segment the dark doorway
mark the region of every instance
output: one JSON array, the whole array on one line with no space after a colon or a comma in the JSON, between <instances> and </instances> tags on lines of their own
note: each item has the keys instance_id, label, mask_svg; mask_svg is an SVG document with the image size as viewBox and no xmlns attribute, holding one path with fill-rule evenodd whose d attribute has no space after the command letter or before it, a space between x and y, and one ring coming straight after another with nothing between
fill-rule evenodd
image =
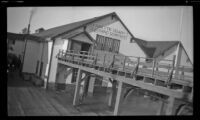
<instances>
[{"instance_id":1,"label":"dark doorway","mask_svg":"<svg viewBox=\"0 0 200 120\"><path fill-rule=\"evenodd\" d=\"M90 47L91 45L87 43L80 42L73 40L72 41L71 46L71 50L74 50L75 52L86 51L88 52L90 49ZM78 74L78 69L74 68L73 69L72 73L73 71L72 76L72 82L71 80L72 83L76 82L77 72ZM86 58L85 56L84 59ZM81 54L83 54L82 52Z\"/></svg>"},{"instance_id":2,"label":"dark doorway","mask_svg":"<svg viewBox=\"0 0 200 120\"><path fill-rule=\"evenodd\" d=\"M82 51L89 51L90 48L90 44L86 43L82 43L81 50Z\"/></svg>"},{"instance_id":3,"label":"dark doorway","mask_svg":"<svg viewBox=\"0 0 200 120\"><path fill-rule=\"evenodd\" d=\"M82 46L80 42L72 41L71 46L71 50L72 50L76 53L82 50L81 49L82 47L80 46Z\"/></svg>"}]
</instances>

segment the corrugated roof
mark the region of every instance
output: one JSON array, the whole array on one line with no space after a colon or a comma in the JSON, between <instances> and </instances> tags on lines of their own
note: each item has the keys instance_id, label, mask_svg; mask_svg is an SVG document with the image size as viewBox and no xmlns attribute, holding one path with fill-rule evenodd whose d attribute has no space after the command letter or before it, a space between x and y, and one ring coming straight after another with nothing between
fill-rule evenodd
<instances>
[{"instance_id":1,"label":"corrugated roof","mask_svg":"<svg viewBox=\"0 0 200 120\"><path fill-rule=\"evenodd\" d=\"M40 42L45 41L43 38L28 34L20 34L7 32L7 38L11 40L23 40L21 41L25 40L25 38L29 40L32 40Z\"/></svg>"},{"instance_id":2,"label":"corrugated roof","mask_svg":"<svg viewBox=\"0 0 200 120\"><path fill-rule=\"evenodd\" d=\"M114 13L113 11L112 13L97 17L96 17L89 19L76 22L60 26L48 29L40 33L39 33L32 34L39 37L47 38L50 37L50 38L55 37L66 32L73 30L88 24L95 21L105 17L108 16L112 15L116 15L115 11Z\"/></svg>"},{"instance_id":3,"label":"corrugated roof","mask_svg":"<svg viewBox=\"0 0 200 120\"><path fill-rule=\"evenodd\" d=\"M141 48L149 58L155 58L162 54L165 54L163 53L176 45L178 45L179 41L146 41L138 38L134 38L135 41Z\"/></svg>"}]
</instances>

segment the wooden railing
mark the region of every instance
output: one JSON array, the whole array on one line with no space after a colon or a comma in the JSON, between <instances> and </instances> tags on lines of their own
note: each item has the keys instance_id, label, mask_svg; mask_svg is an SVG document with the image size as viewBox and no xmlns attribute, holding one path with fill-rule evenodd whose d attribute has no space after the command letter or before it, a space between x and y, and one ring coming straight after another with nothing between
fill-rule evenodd
<instances>
[{"instance_id":1,"label":"wooden railing","mask_svg":"<svg viewBox=\"0 0 200 120\"><path fill-rule=\"evenodd\" d=\"M150 58L139 57L131 56L124 56L117 54L111 54L113 55L102 53L95 53L84 51L66 51L60 50L57 56L60 60L75 62L79 64L87 64L93 66L97 66L105 68L103 69L107 68L118 71L119 72L132 73L135 69L138 64L138 69L137 74L140 75L145 75L153 77L157 77L158 79L162 79L167 80L171 73L173 79L181 80L185 81L189 81L193 83L193 76L188 76L183 73L193 73L193 69L189 67L181 66L177 69L182 73L177 75L179 76L174 76L174 66L175 59L171 60L164 59L160 61L156 61L156 59Z\"/></svg>"}]
</instances>

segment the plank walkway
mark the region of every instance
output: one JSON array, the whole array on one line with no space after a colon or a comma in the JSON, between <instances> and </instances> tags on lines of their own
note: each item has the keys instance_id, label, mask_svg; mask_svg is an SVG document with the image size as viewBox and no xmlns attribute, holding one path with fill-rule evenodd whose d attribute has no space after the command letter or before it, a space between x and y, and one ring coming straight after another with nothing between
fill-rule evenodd
<instances>
[{"instance_id":1,"label":"plank walkway","mask_svg":"<svg viewBox=\"0 0 200 120\"><path fill-rule=\"evenodd\" d=\"M8 116L109 116L113 115L113 110L107 106L108 98L108 93L105 93L104 88L95 88L94 97L86 97L83 103L75 107L72 105L73 101L73 96L74 90L67 86L65 92L57 92L52 88L47 91L45 89L33 86L31 82L22 80L15 72L12 78L11 75L8 75L7 101L8 112ZM119 106L121 107L120 111L121 111L119 115L155 115L160 103L159 101L152 101L142 96L137 96L133 93Z\"/></svg>"}]
</instances>

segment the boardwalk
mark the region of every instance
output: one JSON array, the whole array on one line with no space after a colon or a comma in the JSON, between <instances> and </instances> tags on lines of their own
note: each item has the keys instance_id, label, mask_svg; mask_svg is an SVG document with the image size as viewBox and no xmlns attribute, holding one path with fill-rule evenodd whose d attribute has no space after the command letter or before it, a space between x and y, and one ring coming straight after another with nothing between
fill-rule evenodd
<instances>
[{"instance_id":1,"label":"boardwalk","mask_svg":"<svg viewBox=\"0 0 200 120\"><path fill-rule=\"evenodd\" d=\"M71 86L66 87L65 92L56 92L55 90L51 89L47 91L45 89L33 86L31 82L21 80L15 73L13 76L11 75L8 76L8 87L7 91L8 97L8 105L7 103L8 111L8 116L104 116L113 115L113 109L109 108L107 104L108 99L108 95L105 89L96 87L94 93L94 97L89 97L89 96L85 99L83 103L75 107L71 104L73 103L74 87L69 87ZM160 101L153 101L148 98L149 97L145 98L141 95L137 95L133 92L120 106L120 115L155 115L160 105Z\"/></svg>"},{"instance_id":2,"label":"boardwalk","mask_svg":"<svg viewBox=\"0 0 200 120\"><path fill-rule=\"evenodd\" d=\"M31 85L33 84L28 81L25 81L21 80L18 76L14 75L12 79L10 77L8 80L8 87L7 91L8 97L8 116L76 116L85 115L83 116L92 115L98 115L98 109L101 110L101 107L105 111L100 114L108 115L110 114L109 110L106 114L106 112L104 108L106 104L104 106L97 104L95 104L99 106L93 106L97 108L96 113L93 111L91 106L91 110L88 110L83 107L83 108L76 107L76 108L72 106L73 94L74 93L70 91L62 92L59 93L51 89L47 91L42 88L39 88ZM94 100L93 103L94 104L99 101Z\"/></svg>"}]
</instances>

